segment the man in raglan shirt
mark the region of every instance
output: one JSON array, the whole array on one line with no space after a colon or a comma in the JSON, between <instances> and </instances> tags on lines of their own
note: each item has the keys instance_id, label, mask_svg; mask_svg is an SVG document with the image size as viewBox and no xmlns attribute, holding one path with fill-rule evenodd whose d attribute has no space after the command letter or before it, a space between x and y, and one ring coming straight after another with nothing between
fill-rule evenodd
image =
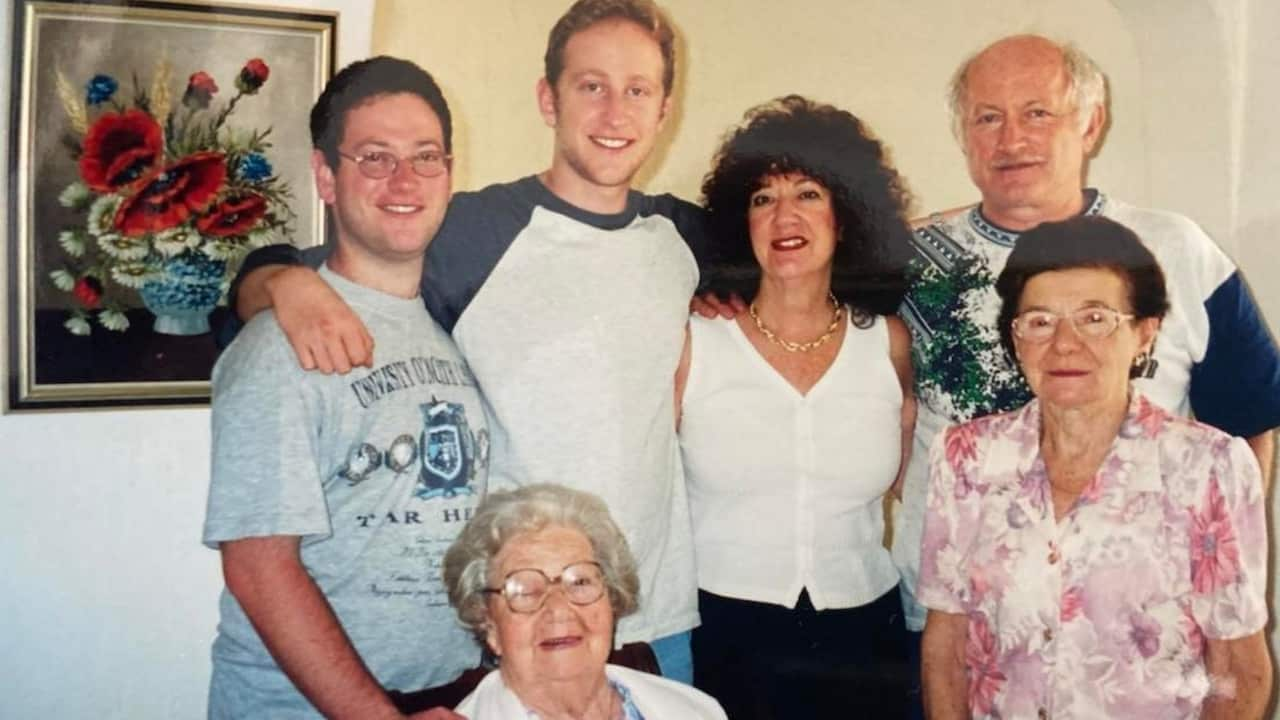
<instances>
[{"instance_id":1,"label":"man in raglan shirt","mask_svg":"<svg viewBox=\"0 0 1280 720\"><path fill-rule=\"evenodd\" d=\"M447 104L432 77L407 61L381 57L347 66L328 84L311 112L312 162L317 190L335 219L336 243L316 278L347 304L377 343L369 366L341 376L307 372L301 369L273 312L254 317L220 358L213 372L212 475L203 540L220 551L226 584L213 657L208 717L217 719L402 718L385 691L415 691L448 683L480 661L480 648L450 607L439 569L442 556L485 493L488 433L483 403L469 370L447 333L434 321L419 296L424 253L441 223L451 194L451 122ZM440 719L461 717L438 707L412 716Z\"/></svg>"},{"instance_id":2,"label":"man in raglan shirt","mask_svg":"<svg viewBox=\"0 0 1280 720\"><path fill-rule=\"evenodd\" d=\"M422 280L422 296L438 321L450 331L478 381L493 414L491 479L496 483L558 482L601 495L624 531L638 562L642 589L640 610L618 623L617 642L651 642L664 675L691 682L689 632L697 623L695 570L684 479L674 427L673 384L691 298L700 277L691 246L701 243L701 209L668 196L647 196L630 189L631 180L649 155L671 109L675 43L671 26L651 0L579 0L557 22L549 35L544 76L537 85L539 110L556 135L551 167L538 175L455 196L443 226L429 248ZM368 337L347 308L288 248L272 247L252 255L236 291L238 313L243 318L271 305L304 367L343 371L367 362Z\"/></svg>"},{"instance_id":3,"label":"man in raglan shirt","mask_svg":"<svg viewBox=\"0 0 1280 720\"><path fill-rule=\"evenodd\" d=\"M903 504L895 519L894 556L903 576L902 588L909 629L922 631L926 613L913 596L918 574L930 444L946 425L1019 407L1031 398L1017 367L1001 348L996 323L1000 303L993 286L1020 234L1040 223L1083 214L1100 214L1130 227L1160 262L1169 287L1171 306L1155 344L1154 361L1134 384L1154 402L1248 440L1268 478L1274 452L1272 429L1280 424L1280 357L1234 264L1193 221L1172 212L1138 208L1083 185L1085 165L1105 126L1105 79L1095 64L1079 50L1034 35L1003 38L964 62L953 77L950 95L954 131L966 155L970 176L982 195L980 205L931 218L914 233L917 272L901 312L912 333L919 410L914 447L905 482Z\"/></svg>"}]
</instances>

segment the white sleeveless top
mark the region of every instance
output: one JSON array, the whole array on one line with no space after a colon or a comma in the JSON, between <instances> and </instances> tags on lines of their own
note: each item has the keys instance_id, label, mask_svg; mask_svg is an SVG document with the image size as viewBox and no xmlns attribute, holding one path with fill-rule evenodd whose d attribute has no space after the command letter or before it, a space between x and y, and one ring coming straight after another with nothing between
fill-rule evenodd
<instances>
[{"instance_id":1,"label":"white sleeveless top","mask_svg":"<svg viewBox=\"0 0 1280 720\"><path fill-rule=\"evenodd\" d=\"M879 316L866 330L850 325L831 367L806 395L802 395L759 354L734 320L691 317L691 364L683 401L680 437L691 507L699 587L718 595L792 607L806 587L816 609L856 607L871 602L898 583L898 574L883 543L884 524L882 498L897 474L900 459L902 391L890 358L887 325Z\"/></svg>"}]
</instances>

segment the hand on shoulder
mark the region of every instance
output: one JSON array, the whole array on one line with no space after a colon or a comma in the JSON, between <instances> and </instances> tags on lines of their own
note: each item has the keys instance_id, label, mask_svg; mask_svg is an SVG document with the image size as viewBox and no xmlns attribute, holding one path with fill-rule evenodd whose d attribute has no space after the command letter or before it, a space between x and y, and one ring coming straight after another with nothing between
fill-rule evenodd
<instances>
[{"instance_id":1,"label":"hand on shoulder","mask_svg":"<svg viewBox=\"0 0 1280 720\"><path fill-rule=\"evenodd\" d=\"M297 356L300 366L308 370L318 370L323 373L347 373L355 366L370 366L372 362L373 340L362 321L350 307L316 271L299 265L282 270L271 277L267 284L277 321Z\"/></svg>"},{"instance_id":2,"label":"hand on shoulder","mask_svg":"<svg viewBox=\"0 0 1280 720\"><path fill-rule=\"evenodd\" d=\"M732 319L747 310L747 305L743 299L735 293L730 294L727 298L722 298L714 292L706 292L701 295L695 295L690 301L690 311L710 320L717 316Z\"/></svg>"}]
</instances>

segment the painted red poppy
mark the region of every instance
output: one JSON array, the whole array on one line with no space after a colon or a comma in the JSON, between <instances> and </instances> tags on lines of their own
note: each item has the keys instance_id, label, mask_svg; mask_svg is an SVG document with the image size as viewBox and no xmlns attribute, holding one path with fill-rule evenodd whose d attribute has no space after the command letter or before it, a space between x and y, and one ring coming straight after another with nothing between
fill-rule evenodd
<instances>
[{"instance_id":1,"label":"painted red poppy","mask_svg":"<svg viewBox=\"0 0 1280 720\"><path fill-rule=\"evenodd\" d=\"M265 198L255 194L233 197L217 204L210 213L197 219L196 226L204 234L221 237L240 235L252 228L266 213L267 205Z\"/></svg>"},{"instance_id":2,"label":"painted red poppy","mask_svg":"<svg viewBox=\"0 0 1280 720\"><path fill-rule=\"evenodd\" d=\"M267 81L270 71L266 63L261 58L253 58L246 62L236 80L237 89L247 94L254 94Z\"/></svg>"},{"instance_id":3,"label":"painted red poppy","mask_svg":"<svg viewBox=\"0 0 1280 720\"><path fill-rule=\"evenodd\" d=\"M128 189L145 177L161 162L163 141L161 127L148 113L133 108L123 113L105 112L89 129L84 138L79 166L81 177L92 190L105 193Z\"/></svg>"},{"instance_id":4,"label":"painted red poppy","mask_svg":"<svg viewBox=\"0 0 1280 720\"><path fill-rule=\"evenodd\" d=\"M213 202L227 175L224 154L217 152L203 152L191 155L147 178L139 191L122 202L115 219L115 227L125 236L134 237L175 227L194 215L205 211Z\"/></svg>"},{"instance_id":5,"label":"painted red poppy","mask_svg":"<svg viewBox=\"0 0 1280 720\"><path fill-rule=\"evenodd\" d=\"M73 295L86 309L95 309L99 307L103 291L102 283L93 276L86 275L77 280L72 290Z\"/></svg>"},{"instance_id":6,"label":"painted red poppy","mask_svg":"<svg viewBox=\"0 0 1280 720\"><path fill-rule=\"evenodd\" d=\"M215 80L210 75L202 70L191 75L182 101L185 106L201 109L208 108L212 98L219 90Z\"/></svg>"}]
</instances>

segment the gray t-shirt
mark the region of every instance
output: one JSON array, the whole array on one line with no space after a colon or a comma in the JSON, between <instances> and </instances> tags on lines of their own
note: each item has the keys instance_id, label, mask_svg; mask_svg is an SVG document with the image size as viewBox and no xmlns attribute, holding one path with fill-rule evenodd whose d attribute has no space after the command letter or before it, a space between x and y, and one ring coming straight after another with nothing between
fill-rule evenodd
<instances>
[{"instance_id":1,"label":"gray t-shirt","mask_svg":"<svg viewBox=\"0 0 1280 720\"><path fill-rule=\"evenodd\" d=\"M219 360L213 372L212 477L203 541L215 549L220 542L253 536L300 535L302 561L335 612L358 654L386 689L413 690L444 684L479 661L479 647L449 606L439 567L444 553L480 501L487 487L489 434L485 413L473 376L451 340L417 299L399 299L355 284L323 268L321 274L360 316L376 341L373 369L360 368L345 376L302 371L272 313L263 313L250 322ZM277 666L233 597L224 589L217 637L214 643L209 715L216 718L313 718L319 716Z\"/></svg>"}]
</instances>

